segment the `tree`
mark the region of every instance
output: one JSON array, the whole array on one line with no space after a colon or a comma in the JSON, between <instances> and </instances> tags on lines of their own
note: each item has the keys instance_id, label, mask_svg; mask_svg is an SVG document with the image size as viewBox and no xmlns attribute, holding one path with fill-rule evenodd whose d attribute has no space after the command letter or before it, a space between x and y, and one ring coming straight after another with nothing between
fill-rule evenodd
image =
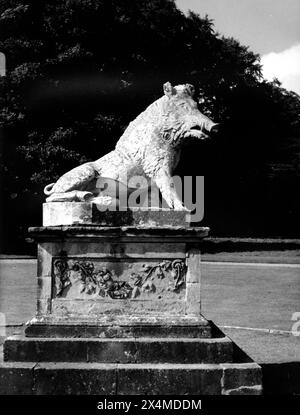
<instances>
[{"instance_id":1,"label":"tree","mask_svg":"<svg viewBox=\"0 0 300 415\"><path fill-rule=\"evenodd\" d=\"M263 174L268 176L267 168L277 147L290 147L290 137L299 137L299 97L282 89L278 83L268 83L262 79L259 57L236 40L222 37L215 32L212 20L190 13L187 17L178 10L173 0L49 0L39 2L32 0L1 0L0 5L0 51L5 53L7 61L7 76L0 79L0 122L3 138L1 168L6 212L16 212L23 206L23 217L13 221L24 238L28 224L38 222L43 187L74 166L102 155L112 149L128 122L161 94L163 82L192 83L196 86L203 111L222 123L223 131L218 141L206 144L195 143L187 154L194 162L190 172L194 174L205 174L214 189L224 189L224 180L231 180L232 194L244 192L242 183L256 185L249 174L259 178ZM221 213L215 209L216 194L208 198L211 205L208 219L215 221L214 216ZM221 225L219 231L227 231ZM12 220L6 223L13 227ZM179 171L184 171L183 163Z\"/></svg>"}]
</instances>

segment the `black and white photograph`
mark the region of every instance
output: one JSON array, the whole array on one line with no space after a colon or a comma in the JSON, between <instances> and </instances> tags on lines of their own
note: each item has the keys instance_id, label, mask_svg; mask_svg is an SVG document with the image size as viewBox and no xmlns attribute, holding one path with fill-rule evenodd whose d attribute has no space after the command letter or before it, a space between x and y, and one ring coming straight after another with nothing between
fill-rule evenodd
<instances>
[{"instance_id":1,"label":"black and white photograph","mask_svg":"<svg viewBox=\"0 0 300 415\"><path fill-rule=\"evenodd\" d=\"M25 408L39 408L35 396L82 396L69 401L69 411L81 406L86 413L139 413L150 410L161 412L207 411L218 403L229 410L238 403L240 410L255 404L256 411L268 398L276 408L276 399L300 394L300 0L0 0L0 404L6 402L12 410L18 403L17 395L32 395Z\"/></svg>"}]
</instances>

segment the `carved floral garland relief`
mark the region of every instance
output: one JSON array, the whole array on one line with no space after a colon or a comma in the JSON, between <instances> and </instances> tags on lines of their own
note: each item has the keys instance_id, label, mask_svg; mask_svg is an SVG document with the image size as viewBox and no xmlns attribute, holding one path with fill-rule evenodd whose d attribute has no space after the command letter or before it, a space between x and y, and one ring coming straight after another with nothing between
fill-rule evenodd
<instances>
[{"instance_id":1,"label":"carved floral garland relief","mask_svg":"<svg viewBox=\"0 0 300 415\"><path fill-rule=\"evenodd\" d=\"M99 270L95 270L95 266L93 262L89 261L69 261L63 258L54 261L53 267L55 280L55 297L62 297L72 284L69 273L73 272L73 281L75 276L75 280L80 283L80 293L93 296L98 295L103 298L108 297L112 299L124 299L137 298L143 293L154 293L156 290L155 279L161 279L168 278L169 282L168 291L179 292L185 285L186 266L185 261L180 259L170 260L165 260L155 265L143 264L139 273L131 273L130 278L130 282L119 280L114 271L105 267Z\"/></svg>"}]
</instances>

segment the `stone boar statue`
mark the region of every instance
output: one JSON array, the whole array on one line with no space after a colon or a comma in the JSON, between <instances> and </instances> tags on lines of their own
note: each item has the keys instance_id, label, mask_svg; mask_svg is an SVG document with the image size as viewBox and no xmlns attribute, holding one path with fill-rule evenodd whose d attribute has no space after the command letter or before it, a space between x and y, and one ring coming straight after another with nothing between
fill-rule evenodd
<instances>
[{"instance_id":1,"label":"stone boar statue","mask_svg":"<svg viewBox=\"0 0 300 415\"><path fill-rule=\"evenodd\" d=\"M127 184L129 179L134 176L142 176L152 180L156 184L169 207L178 210L185 209L172 182L172 174L179 161L182 145L190 138L205 139L211 131L217 130L218 125L198 110L197 103L193 98L194 94L194 87L188 84L173 86L168 82L163 85L164 95L153 103L133 121L129 125L117 143L114 150L95 161L86 163L75 168L60 177L56 183L51 183L45 187L44 192L48 197L46 202L63 201L88 200L92 201L95 196L96 182L101 177Z\"/></svg>"}]
</instances>

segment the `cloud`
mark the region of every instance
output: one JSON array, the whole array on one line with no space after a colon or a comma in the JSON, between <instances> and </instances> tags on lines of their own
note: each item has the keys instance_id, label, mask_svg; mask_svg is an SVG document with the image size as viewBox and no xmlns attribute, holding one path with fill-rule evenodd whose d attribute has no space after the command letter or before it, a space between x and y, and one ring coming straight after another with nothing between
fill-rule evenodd
<instances>
[{"instance_id":1,"label":"cloud","mask_svg":"<svg viewBox=\"0 0 300 415\"><path fill-rule=\"evenodd\" d=\"M283 87L288 90L291 90L300 94L300 44L296 45L278 53L272 52L262 56L261 62L263 66L263 74L266 79L272 81L275 77L281 82Z\"/></svg>"}]
</instances>

